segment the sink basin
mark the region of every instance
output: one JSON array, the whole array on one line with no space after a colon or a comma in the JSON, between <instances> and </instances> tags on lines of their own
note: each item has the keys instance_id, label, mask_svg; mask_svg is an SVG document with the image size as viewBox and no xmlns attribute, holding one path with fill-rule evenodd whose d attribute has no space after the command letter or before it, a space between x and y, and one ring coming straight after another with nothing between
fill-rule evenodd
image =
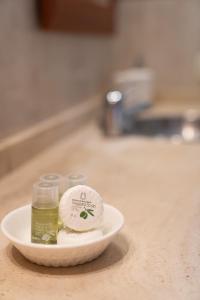
<instances>
[{"instance_id":1,"label":"sink basin","mask_svg":"<svg viewBox=\"0 0 200 300\"><path fill-rule=\"evenodd\" d=\"M142 117L135 119L131 122L131 126L126 131L127 134L139 135L151 137L161 137L168 138L179 141L190 142L195 142L200 141L200 115L194 114L195 113L190 113L185 115L167 116L160 116Z\"/></svg>"}]
</instances>

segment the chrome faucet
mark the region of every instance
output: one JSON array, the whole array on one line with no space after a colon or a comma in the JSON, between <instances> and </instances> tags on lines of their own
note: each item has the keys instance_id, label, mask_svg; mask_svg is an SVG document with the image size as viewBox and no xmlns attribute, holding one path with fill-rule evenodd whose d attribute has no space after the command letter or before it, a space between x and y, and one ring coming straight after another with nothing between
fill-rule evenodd
<instances>
[{"instance_id":1,"label":"chrome faucet","mask_svg":"<svg viewBox=\"0 0 200 300\"><path fill-rule=\"evenodd\" d=\"M107 135L116 136L121 135L123 132L123 96L121 92L116 90L108 91L105 97L104 109L103 124L103 125L105 132Z\"/></svg>"},{"instance_id":2,"label":"chrome faucet","mask_svg":"<svg viewBox=\"0 0 200 300\"><path fill-rule=\"evenodd\" d=\"M185 113L174 115L175 114L160 115L162 116L156 115L151 111L147 113L141 113L146 111L146 109L151 107L151 103L139 102L135 103L127 109L125 106L124 100L126 100L126 96L119 90L111 90L106 94L105 99L104 108L103 125L105 133L110 136L119 136L123 134L130 134L151 137L158 137L162 138L165 137L170 139L176 143L183 142L187 142L187 143L200 141L200 112L195 110L187 111Z\"/></svg>"},{"instance_id":3,"label":"chrome faucet","mask_svg":"<svg viewBox=\"0 0 200 300\"><path fill-rule=\"evenodd\" d=\"M124 95L121 91L117 90L112 90L108 92L107 92L105 96L104 108L103 125L106 135L113 136L118 136L123 134L124 133L128 132L133 125L134 120L135 120L139 117L139 113L140 113L150 106L149 104L141 102L139 102L135 103L130 109L125 108L124 102L126 95Z\"/></svg>"}]
</instances>

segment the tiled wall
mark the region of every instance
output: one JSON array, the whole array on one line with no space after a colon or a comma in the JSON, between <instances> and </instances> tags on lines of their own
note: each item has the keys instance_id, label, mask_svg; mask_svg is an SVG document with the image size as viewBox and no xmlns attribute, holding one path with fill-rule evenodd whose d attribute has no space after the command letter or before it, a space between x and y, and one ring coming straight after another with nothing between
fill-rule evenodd
<instances>
[{"instance_id":1,"label":"tiled wall","mask_svg":"<svg viewBox=\"0 0 200 300\"><path fill-rule=\"evenodd\" d=\"M194 75L193 63L195 54L200 50L200 0L120 0L118 6L118 23L117 34L114 43L114 69L122 69L132 66L138 55L143 57L147 65L153 68L157 72L158 88L164 92L168 89L182 87L187 88L196 87L196 79Z\"/></svg>"},{"instance_id":2,"label":"tiled wall","mask_svg":"<svg viewBox=\"0 0 200 300\"><path fill-rule=\"evenodd\" d=\"M168 88L187 87L196 87L196 79L194 75L193 64L194 56L200 49L200 0L124 0L118 1L117 23L116 34L112 37L105 37L82 35L74 35L59 33L49 33L43 32L38 28L35 7L36 0L0 0L0 139L40 121L64 109L97 93L109 77L111 66L113 70L128 68L133 64L138 55L143 57L147 65L155 69L157 76L158 89L165 92Z\"/></svg>"},{"instance_id":3,"label":"tiled wall","mask_svg":"<svg viewBox=\"0 0 200 300\"><path fill-rule=\"evenodd\" d=\"M82 36L59 33L49 33L43 32L38 28L36 14L35 0L1 0L0 3L0 139L12 134L52 115L79 101L83 101L97 92L105 81L110 68L111 37Z\"/></svg>"}]
</instances>

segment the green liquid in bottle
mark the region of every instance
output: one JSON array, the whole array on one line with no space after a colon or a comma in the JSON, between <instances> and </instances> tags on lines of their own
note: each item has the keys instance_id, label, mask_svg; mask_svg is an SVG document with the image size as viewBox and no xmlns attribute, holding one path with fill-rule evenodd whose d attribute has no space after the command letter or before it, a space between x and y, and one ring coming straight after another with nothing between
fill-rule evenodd
<instances>
[{"instance_id":1,"label":"green liquid in bottle","mask_svg":"<svg viewBox=\"0 0 200 300\"><path fill-rule=\"evenodd\" d=\"M32 205L32 214L31 235L31 240L33 243L50 244L55 244L57 243L58 223L58 206L54 207L38 207L33 207Z\"/></svg>"},{"instance_id":2,"label":"green liquid in bottle","mask_svg":"<svg viewBox=\"0 0 200 300\"><path fill-rule=\"evenodd\" d=\"M63 222L61 220L59 215L58 220L58 229L59 231L64 228ZM63 194L61 193L59 193L59 203L61 198L62 198Z\"/></svg>"}]
</instances>

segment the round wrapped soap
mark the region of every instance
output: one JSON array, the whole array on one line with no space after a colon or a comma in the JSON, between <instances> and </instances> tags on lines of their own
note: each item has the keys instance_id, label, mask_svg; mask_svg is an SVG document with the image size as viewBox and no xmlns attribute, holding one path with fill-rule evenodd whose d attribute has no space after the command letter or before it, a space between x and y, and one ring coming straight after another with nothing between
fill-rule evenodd
<instances>
[{"instance_id":1,"label":"round wrapped soap","mask_svg":"<svg viewBox=\"0 0 200 300\"><path fill-rule=\"evenodd\" d=\"M59 214L62 221L65 226L76 231L87 231L96 228L101 224L103 215L103 201L100 195L92 188L85 185L77 185L67 190L62 197L60 201L59 208Z\"/></svg>"},{"instance_id":2,"label":"round wrapped soap","mask_svg":"<svg viewBox=\"0 0 200 300\"><path fill-rule=\"evenodd\" d=\"M61 230L60 230L57 237L57 244L61 244L76 245L82 244L96 239L103 236L102 230L98 229L90 230L92 231L82 232L76 232L66 228Z\"/></svg>"}]
</instances>

